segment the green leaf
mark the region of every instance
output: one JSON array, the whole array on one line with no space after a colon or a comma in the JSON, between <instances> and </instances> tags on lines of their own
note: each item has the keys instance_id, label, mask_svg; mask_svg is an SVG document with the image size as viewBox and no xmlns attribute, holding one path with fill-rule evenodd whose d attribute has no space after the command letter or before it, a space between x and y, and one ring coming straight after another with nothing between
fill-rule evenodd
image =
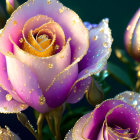
<instances>
[{"instance_id":1,"label":"green leaf","mask_svg":"<svg viewBox=\"0 0 140 140\"><path fill-rule=\"evenodd\" d=\"M107 66L108 71L112 77L122 84L130 88L131 90L133 87L134 86L132 81L131 78L127 72L127 70L125 71L118 66L114 65L116 64L108 63L108 68Z\"/></svg>"}]
</instances>

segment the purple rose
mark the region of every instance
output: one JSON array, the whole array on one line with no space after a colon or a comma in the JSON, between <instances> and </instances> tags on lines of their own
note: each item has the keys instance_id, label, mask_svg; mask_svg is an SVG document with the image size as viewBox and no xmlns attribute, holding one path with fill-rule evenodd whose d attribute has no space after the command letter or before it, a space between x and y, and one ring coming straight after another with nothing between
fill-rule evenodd
<instances>
[{"instance_id":1,"label":"purple rose","mask_svg":"<svg viewBox=\"0 0 140 140\"><path fill-rule=\"evenodd\" d=\"M48 112L50 109L55 108L61 105L65 102L72 103L76 103L84 96L84 92L88 90L91 80L90 76L102 70L106 63L109 56L110 56L111 50L112 39L110 30L108 26L108 20L105 19L95 27L91 28L89 32L81 20L76 13L62 5L61 3L55 0L29 0L15 11L7 22L0 36L0 82L1 86L0 99L0 106L1 112L11 113L18 112L25 109L30 106L42 113Z\"/></svg>"},{"instance_id":2,"label":"purple rose","mask_svg":"<svg viewBox=\"0 0 140 140\"><path fill-rule=\"evenodd\" d=\"M80 118L75 125L71 131L69 131L65 138L65 140L126 140L139 139L140 137L140 116L136 109L124 102L120 100L109 100L105 101L96 107L92 112L87 114Z\"/></svg>"}]
</instances>

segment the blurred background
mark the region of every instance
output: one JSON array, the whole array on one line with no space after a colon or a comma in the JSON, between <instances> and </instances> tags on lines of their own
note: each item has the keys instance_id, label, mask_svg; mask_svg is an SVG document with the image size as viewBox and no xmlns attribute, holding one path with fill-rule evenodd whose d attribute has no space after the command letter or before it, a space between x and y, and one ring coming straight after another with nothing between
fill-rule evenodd
<instances>
[{"instance_id":1,"label":"blurred background","mask_svg":"<svg viewBox=\"0 0 140 140\"><path fill-rule=\"evenodd\" d=\"M63 4L73 10L80 16L83 21L89 21L90 23L94 23L98 24L103 18L109 18L109 25L112 31L112 35L114 40L112 47L112 52L111 56L109 60L108 68L108 76L105 78L99 77L101 76L96 76L96 79L99 80L99 85L101 85L105 93L105 99L114 97L117 94L126 90L135 90L136 78L136 72L135 70L136 62L127 55L124 48L124 33L127 26L134 14L140 6L140 0L99 0L60 0ZM22 140L34 140L34 137L18 122L15 114L11 115L8 115L0 114L0 126L4 127L5 125L9 126L9 128L20 136ZM86 112L93 109L94 107L88 104L86 100L84 98L83 100L76 104L76 108L83 106L84 107L75 112L75 116L74 113L65 113L64 119L63 119L61 128L63 135L62 133L63 137L68 130L68 129L72 127L73 123L81 116ZM1 20L0 23L0 27L4 26L5 22L9 17L8 13L6 11L6 7L5 0L0 0L1 9L0 10L0 17L4 15L5 13L5 20ZM33 125L36 129L36 118L34 117L33 110L30 108L23 112L26 114ZM122 54L130 61L129 65L124 63L117 58L116 55L116 49L120 49L121 54ZM68 106L68 109L74 112L73 105L72 106ZM17 1L21 4L25 2L25 0L19 0ZM45 133L49 133L49 131L47 127L44 130ZM46 140L52 140L50 137L46 137ZM67 121L67 126L66 124Z\"/></svg>"}]
</instances>

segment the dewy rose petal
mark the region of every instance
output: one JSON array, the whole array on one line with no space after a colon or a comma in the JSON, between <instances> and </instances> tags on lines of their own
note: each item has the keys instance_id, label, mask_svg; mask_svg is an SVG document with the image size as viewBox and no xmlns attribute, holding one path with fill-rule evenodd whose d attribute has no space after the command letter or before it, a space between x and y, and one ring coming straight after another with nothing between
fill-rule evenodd
<instances>
[{"instance_id":1,"label":"dewy rose petal","mask_svg":"<svg viewBox=\"0 0 140 140\"><path fill-rule=\"evenodd\" d=\"M72 103L76 103L84 96L84 92L88 90L91 80L90 76L102 70L107 61L108 57L110 56L111 50L112 38L110 30L108 26L108 19L103 19L99 25L94 26L88 31L79 17L76 13L64 6L59 1L53 0L29 0L15 11L11 16L0 35L0 72L0 83L5 94L2 95L1 102L0 111L4 113L16 113L30 106L42 113L49 112L51 108L55 108L66 102Z\"/></svg>"},{"instance_id":2,"label":"dewy rose petal","mask_svg":"<svg viewBox=\"0 0 140 140\"><path fill-rule=\"evenodd\" d=\"M116 100L112 99L113 100L108 100L103 102L102 104L97 106L92 112L85 115L79 120L77 122L71 131L66 135L65 140L76 140L74 139L82 140L86 140L84 139L91 140L115 140L119 139L124 140L129 139L127 140L138 139L140 138L140 125L139 127L140 120L140 116L136 109L124 102L120 100Z\"/></svg>"}]
</instances>

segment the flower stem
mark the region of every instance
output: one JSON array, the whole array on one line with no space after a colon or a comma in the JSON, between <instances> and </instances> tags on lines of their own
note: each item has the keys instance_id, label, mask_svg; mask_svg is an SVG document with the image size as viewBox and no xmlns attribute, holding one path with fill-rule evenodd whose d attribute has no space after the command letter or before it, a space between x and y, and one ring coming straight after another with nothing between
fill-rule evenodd
<instances>
[{"instance_id":1,"label":"flower stem","mask_svg":"<svg viewBox=\"0 0 140 140\"><path fill-rule=\"evenodd\" d=\"M137 77L136 88L136 92L139 92L140 90L140 66L139 64L136 68L137 73Z\"/></svg>"},{"instance_id":2,"label":"flower stem","mask_svg":"<svg viewBox=\"0 0 140 140\"><path fill-rule=\"evenodd\" d=\"M44 114L40 113L37 121L37 128L38 136L37 140L42 140L42 129L43 123L45 116Z\"/></svg>"},{"instance_id":3,"label":"flower stem","mask_svg":"<svg viewBox=\"0 0 140 140\"><path fill-rule=\"evenodd\" d=\"M53 110L48 113L46 113L46 116L45 116L49 126L50 130L55 138L55 140L61 140L60 126L62 118L63 110L63 106L61 106Z\"/></svg>"}]
</instances>

